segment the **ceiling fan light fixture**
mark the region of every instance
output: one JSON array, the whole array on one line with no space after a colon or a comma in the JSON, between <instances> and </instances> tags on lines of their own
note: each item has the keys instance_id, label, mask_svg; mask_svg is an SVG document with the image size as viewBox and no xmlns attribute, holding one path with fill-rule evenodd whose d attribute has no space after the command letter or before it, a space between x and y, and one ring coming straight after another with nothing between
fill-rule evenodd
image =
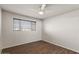
<instances>
[{"instance_id":1,"label":"ceiling fan light fixture","mask_svg":"<svg viewBox=\"0 0 79 59\"><path fill-rule=\"evenodd\" d=\"M37 12L41 15L43 15L45 13L42 11Z\"/></svg>"}]
</instances>

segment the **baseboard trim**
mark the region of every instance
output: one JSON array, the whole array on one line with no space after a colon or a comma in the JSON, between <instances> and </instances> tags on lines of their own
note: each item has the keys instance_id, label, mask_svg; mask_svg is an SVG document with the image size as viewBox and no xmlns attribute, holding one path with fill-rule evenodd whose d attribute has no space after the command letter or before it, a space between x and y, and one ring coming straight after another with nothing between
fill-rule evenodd
<instances>
[{"instance_id":1,"label":"baseboard trim","mask_svg":"<svg viewBox=\"0 0 79 59\"><path fill-rule=\"evenodd\" d=\"M1 50L5 49L14 47L19 46L21 45L30 43L40 41L44 41L42 40L34 40L36 41L31 41L26 43L18 44L10 47L4 48Z\"/></svg>"},{"instance_id":2,"label":"baseboard trim","mask_svg":"<svg viewBox=\"0 0 79 59\"><path fill-rule=\"evenodd\" d=\"M27 47L30 47L30 49L32 49L34 46L39 46L38 49L41 49L39 48L41 46L42 47L42 49L45 48L45 50L44 51L47 51L47 50L49 51L51 51L51 52L53 51L54 53L58 53L59 52L61 53L62 50L63 54L66 53L70 54L71 52L73 52L74 54L79 54L77 52L72 51L72 50L54 44L43 40L39 40L39 41L32 42L27 44L23 44L23 45L15 46L10 48L12 48L4 49L4 50L2 50L2 54L11 54L11 53L17 53L17 52L13 52L13 51L19 51L19 52L23 50L24 52L23 53L25 53L25 51L23 50L23 47L26 47L24 49L26 48L26 50L27 50L26 53L27 53L27 51L29 51L28 54L30 51L34 51L34 49L33 50L30 50L30 51L27 49ZM51 47L51 50L50 49L48 50L48 48L45 48L45 46L49 47L50 46ZM21 50L18 50L17 47L20 47L19 49L21 49ZM42 50L38 50L38 51L42 51ZM32 44L31 43L34 43L34 45ZM37 47L35 49L37 51L36 49L37 49ZM56 52L56 49L57 49L57 52ZM31 44L30 46L28 45ZM40 45L42 43L42 45ZM35 45L36 43L37 45ZM31 45L32 47L30 47ZM13 48L15 48L14 50ZM53 48L54 50L52 50ZM63 52L64 50L65 52ZM41 43L38 43L41 42ZM12 51L12 52L9 51ZM22 47L22 46L24 46ZM57 47L59 47L57 48ZM44 44L43 44L44 43ZM45 44L45 45L44 44ZM32 45L33 45L33 46ZM43 46L44 45L44 46ZM54 48L55 48L55 49ZM46 49L47 49L47 50ZM59 49L59 50L58 49ZM51 51L52 50L52 51ZM54 51L55 51L55 52ZM71 52L70 52L71 51ZM22 52L21 53L22 53ZM31 53L32 53L32 52Z\"/></svg>"},{"instance_id":3,"label":"baseboard trim","mask_svg":"<svg viewBox=\"0 0 79 59\"><path fill-rule=\"evenodd\" d=\"M73 51L77 53L79 53L79 52L74 50L61 45L56 44L52 42L46 40L42 40L44 41L55 45L66 49Z\"/></svg>"}]
</instances>

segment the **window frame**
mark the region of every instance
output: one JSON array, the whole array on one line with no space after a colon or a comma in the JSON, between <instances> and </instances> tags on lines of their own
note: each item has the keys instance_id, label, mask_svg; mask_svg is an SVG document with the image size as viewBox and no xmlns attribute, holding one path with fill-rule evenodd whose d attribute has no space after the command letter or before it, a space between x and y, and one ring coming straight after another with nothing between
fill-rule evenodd
<instances>
[{"instance_id":1,"label":"window frame","mask_svg":"<svg viewBox=\"0 0 79 59\"><path fill-rule=\"evenodd\" d=\"M22 21L26 21L31 22L31 26L30 30L32 31L36 31L36 22L37 21L25 20L17 18L13 18L13 31L22 31L21 22ZM14 30L14 20L19 20L19 30ZM35 24L35 30L32 30L32 22L34 22ZM27 27L27 29L28 29L28 28Z\"/></svg>"}]
</instances>

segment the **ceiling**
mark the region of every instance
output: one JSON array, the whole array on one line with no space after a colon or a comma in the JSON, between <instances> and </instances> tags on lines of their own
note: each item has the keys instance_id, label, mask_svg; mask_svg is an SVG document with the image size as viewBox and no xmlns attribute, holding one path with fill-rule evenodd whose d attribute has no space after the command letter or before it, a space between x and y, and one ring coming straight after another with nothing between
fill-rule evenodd
<instances>
[{"instance_id":1,"label":"ceiling","mask_svg":"<svg viewBox=\"0 0 79 59\"><path fill-rule=\"evenodd\" d=\"M65 13L70 11L75 10L79 8L79 5L77 4L47 4L47 6L46 7L43 15L38 14L38 13L40 10L40 8L41 4L0 4L0 7L4 10L5 10L16 13L23 15L24 15L36 18L40 19L44 19L58 15L63 14L61 13Z\"/></svg>"}]
</instances>

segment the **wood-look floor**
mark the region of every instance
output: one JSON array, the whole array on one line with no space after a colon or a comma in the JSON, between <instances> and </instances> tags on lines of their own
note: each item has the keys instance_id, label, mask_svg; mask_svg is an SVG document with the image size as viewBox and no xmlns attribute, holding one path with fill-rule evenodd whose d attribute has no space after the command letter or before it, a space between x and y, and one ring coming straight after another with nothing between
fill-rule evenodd
<instances>
[{"instance_id":1,"label":"wood-look floor","mask_svg":"<svg viewBox=\"0 0 79 59\"><path fill-rule=\"evenodd\" d=\"M60 47L50 43L43 41L36 41L38 42L34 42L30 43L17 46L9 48L4 49L3 48L2 53L7 54L78 54L76 52L69 50L65 48Z\"/></svg>"}]
</instances>

